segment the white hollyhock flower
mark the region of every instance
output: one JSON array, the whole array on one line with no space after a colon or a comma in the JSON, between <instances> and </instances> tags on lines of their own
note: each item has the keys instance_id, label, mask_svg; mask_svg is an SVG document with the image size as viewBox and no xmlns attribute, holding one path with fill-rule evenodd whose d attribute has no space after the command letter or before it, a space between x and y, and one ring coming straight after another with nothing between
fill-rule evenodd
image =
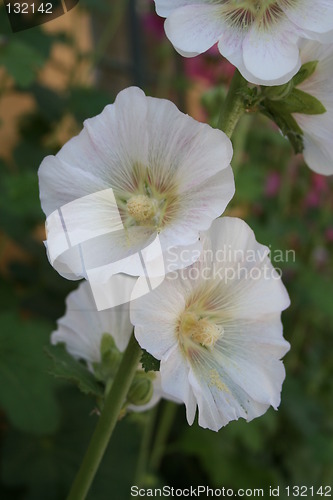
<instances>
[{"instance_id":1,"label":"white hollyhock flower","mask_svg":"<svg viewBox=\"0 0 333 500\"><path fill-rule=\"evenodd\" d=\"M299 44L300 39L305 38L323 41L333 41L333 2L329 0L155 0L157 13L162 17L166 17L165 32L177 51L186 57L192 57L204 52L217 42L220 53L236 66L246 79L254 84L274 85L286 83L300 69Z\"/></svg>"},{"instance_id":2,"label":"white hollyhock flower","mask_svg":"<svg viewBox=\"0 0 333 500\"><path fill-rule=\"evenodd\" d=\"M270 250L256 242L253 232L246 223L238 219L225 217L214 221L210 230L203 234L204 247L201 259L187 269L168 274L162 284L149 295L141 298L131 304L131 320L135 327L135 334L141 346L162 362L160 370L163 390L185 403L188 422L192 425L198 405L199 413L199 425L216 431L229 422L240 417L250 420L263 414L271 404L276 409L280 402L281 385L285 377L285 372L281 357L289 350L289 344L282 337L281 311L289 306L289 297L280 277L273 267L267 255Z\"/></svg>"},{"instance_id":3,"label":"white hollyhock flower","mask_svg":"<svg viewBox=\"0 0 333 500\"><path fill-rule=\"evenodd\" d=\"M106 345L110 344L110 336L116 345L111 352L115 364L121 360L121 354L126 348L133 330L133 326L130 321L128 304L102 311L97 311L89 283L85 281L79 285L78 289L70 293L66 300L66 314L57 321L57 330L52 333L51 340L52 344L64 343L67 350L74 358L84 360L92 374L98 369L98 365L102 360L101 344L102 339L106 340ZM161 387L159 372L150 372L146 375L139 365L135 380L140 382L144 381L144 388L152 385L151 389L152 396L148 403L139 405L131 403L128 408L135 411L144 411L152 407L159 401L163 394ZM119 287L131 287L130 280L124 280L119 275L117 284L111 292L117 294ZM104 370L110 371L114 376L118 366L104 366Z\"/></svg>"},{"instance_id":4,"label":"white hollyhock flower","mask_svg":"<svg viewBox=\"0 0 333 500\"><path fill-rule=\"evenodd\" d=\"M332 91L333 73L333 44L323 45L317 42L308 41L302 46L301 53L302 64L314 61L318 61L317 67L312 75L301 83L297 88L316 98L322 103L326 110L323 114L312 115L300 114L292 114L303 131L304 150L303 152L305 161L311 169L320 174L329 175L333 175L333 152L332 148L333 130L333 95Z\"/></svg>"},{"instance_id":5,"label":"white hollyhock flower","mask_svg":"<svg viewBox=\"0 0 333 500\"><path fill-rule=\"evenodd\" d=\"M223 212L234 193L234 181L230 163L232 156L231 142L225 134L182 113L170 101L148 97L140 89L132 87L120 92L113 104L107 106L101 114L84 122L84 128L78 136L71 139L56 155L46 157L39 168L40 192L42 207L47 217L47 247L51 263L62 275L70 279L87 278L96 269L103 270L97 280L107 273L116 274L118 262L123 264L121 271L133 275L142 275L142 264L137 254L158 238L162 255L166 255L169 249L197 245L199 231L208 229L214 219Z\"/></svg>"}]
</instances>

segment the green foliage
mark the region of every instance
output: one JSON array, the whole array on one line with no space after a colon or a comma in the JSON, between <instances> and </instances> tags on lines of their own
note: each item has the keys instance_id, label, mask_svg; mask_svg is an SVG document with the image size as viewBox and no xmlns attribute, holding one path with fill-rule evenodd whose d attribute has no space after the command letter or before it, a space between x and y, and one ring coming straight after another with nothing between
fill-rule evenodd
<instances>
[{"instance_id":1,"label":"green foliage","mask_svg":"<svg viewBox=\"0 0 333 500\"><path fill-rule=\"evenodd\" d=\"M93 363L94 376L100 381L105 384L109 381L113 380L115 376L121 361L122 356L120 352L117 348L115 342L113 338L110 334L105 333L102 337L100 349L101 353L101 358L100 362Z\"/></svg>"},{"instance_id":2,"label":"green foliage","mask_svg":"<svg viewBox=\"0 0 333 500\"><path fill-rule=\"evenodd\" d=\"M89 86L77 77L81 61L94 61L94 54L82 53L71 37L47 32L42 26L16 34L11 34L5 12L0 8L0 62L5 72L4 87L0 89L0 98L13 92L29 93L37 106L17 122L17 141L10 159L0 158L0 390L1 500L64 500L97 421L96 403L103 395L105 381L111 376L112 348L107 337L103 342L102 363L94 366L95 378L82 362L74 360L61 346L49 347L49 337L56 319L63 315L65 298L75 285L59 276L48 263L40 232L44 219L39 203L37 169L45 155L56 153L63 144L59 134L68 116L73 123L73 134L82 128L82 121L101 112L113 100L119 88L132 83L126 72L134 68L136 61L124 66L108 52L97 70L95 83ZM257 240L275 250L294 250L297 259L274 263L282 269L292 306L283 313L284 334L291 344L291 350L285 358L286 374L280 411L269 410L264 416L249 423L237 421L216 433L186 424L184 407L180 406L166 438L164 458L158 470L147 471L148 485L168 484L181 487L198 484L239 488L300 484L317 485L330 483L333 476L332 460L333 398L333 320L332 316L333 244L325 234L332 226L332 179L326 179L324 187L317 188L318 178L303 165L300 158L291 160L291 146L267 118L256 115L241 123L233 139L235 152L233 162L237 193L228 207L228 214L244 218L254 230ZM97 500L127 498L134 476L142 431L149 415L128 415L119 423L88 499ZM245 97L249 108L256 111L266 98L266 113L290 139L296 151L303 149L302 132L292 117L293 112L323 113L322 105L295 87L314 73L317 62L306 63L288 85L269 88L260 93L254 86ZM182 72L182 58L174 59L174 51L164 39L154 45L157 71L147 74L147 93L170 98L184 104L184 92L192 85ZM58 40L74 51L76 60L68 73L63 75L70 83L64 92L41 81L39 74ZM211 85L202 98L207 121L216 124L226 93L224 86ZM88 13L99 12L104 18L112 7L108 0L81 0L80 4ZM159 368L159 362L144 351L141 362L151 378ZM107 65L113 72L108 81L109 92L101 91L99 75ZM163 404L152 429L152 446L163 421ZM267 187L272 173L278 178L279 186L272 194ZM139 386L141 396L145 397L148 387ZM137 377L132 388L133 393L141 381ZM314 193L320 201L309 202ZM17 247L25 254L23 258L16 253ZM103 33L97 33L97 40L105 39ZM85 394L65 382L76 384ZM2 126L6 125L6 117L2 116ZM120 73L121 85L115 83Z\"/></svg>"},{"instance_id":3,"label":"green foliage","mask_svg":"<svg viewBox=\"0 0 333 500\"><path fill-rule=\"evenodd\" d=\"M94 116L97 114L101 113L105 106L111 103L115 99L110 99L110 95L106 93L99 90L94 89L86 87L73 87L68 100L68 107L75 117L79 122L83 122L87 118Z\"/></svg>"},{"instance_id":4,"label":"green foliage","mask_svg":"<svg viewBox=\"0 0 333 500\"><path fill-rule=\"evenodd\" d=\"M20 430L38 434L44 434L55 430L59 422L59 412L54 393L54 383L47 373L48 366L42 351L44 344L48 342L50 329L50 324L44 324L34 321L21 321L12 313L1 313L0 319L0 403L11 423Z\"/></svg>"},{"instance_id":5,"label":"green foliage","mask_svg":"<svg viewBox=\"0 0 333 500\"><path fill-rule=\"evenodd\" d=\"M44 60L43 55L37 50L30 46L27 46L23 41L15 40L0 50L0 64L4 66L8 72L8 74L14 78L18 86L25 87L29 86L35 79L37 70L42 67Z\"/></svg>"},{"instance_id":6,"label":"green foliage","mask_svg":"<svg viewBox=\"0 0 333 500\"><path fill-rule=\"evenodd\" d=\"M63 500L67 495L72 481L76 473L96 423L97 418L90 399L79 393L76 389L66 388L59 391L59 398L62 403L62 416L61 425L58 432L37 438L28 434L11 431L7 434L3 447L3 456L2 479L7 488L13 488L18 486L25 491L24 500ZM111 490L113 498L127 498L129 489L129 485L133 483L140 438L140 428L130 420L119 422L110 445L87 500L105 500Z\"/></svg>"},{"instance_id":7,"label":"green foliage","mask_svg":"<svg viewBox=\"0 0 333 500\"><path fill-rule=\"evenodd\" d=\"M318 61L309 61L301 66L300 70L298 72L292 79L293 84L295 87L310 77L315 71L317 67L318 63Z\"/></svg>"},{"instance_id":8,"label":"green foliage","mask_svg":"<svg viewBox=\"0 0 333 500\"><path fill-rule=\"evenodd\" d=\"M297 74L287 83L283 85L268 87L262 87L262 94L260 97L260 107L263 113L273 120L278 126L291 143L294 149L295 153L301 153L304 147L303 142L303 132L292 115L296 113L311 115L316 115L325 113L326 109L322 103L315 97L295 87L312 75L317 67L318 61L312 61L303 65Z\"/></svg>"},{"instance_id":9,"label":"green foliage","mask_svg":"<svg viewBox=\"0 0 333 500\"><path fill-rule=\"evenodd\" d=\"M104 393L102 386L98 383L93 375L84 364L74 358L67 352L64 344L58 344L56 345L47 347L45 350L49 357L52 359L53 365L50 372L55 377L69 381L75 384L83 393L97 397L103 397Z\"/></svg>"},{"instance_id":10,"label":"green foliage","mask_svg":"<svg viewBox=\"0 0 333 500\"><path fill-rule=\"evenodd\" d=\"M263 113L265 114L276 123L282 132L289 140L292 145L294 150L296 154L302 153L304 148L303 139L303 132L289 111L283 107L280 102L272 101L267 101L263 109Z\"/></svg>"},{"instance_id":11,"label":"green foliage","mask_svg":"<svg viewBox=\"0 0 333 500\"><path fill-rule=\"evenodd\" d=\"M19 34L9 34L10 30L4 9L0 7L0 33L8 33L4 41L0 46L0 65L4 67L9 75L13 78L18 87L25 88L29 87L35 80L39 71L45 63L50 53L53 41L59 37L59 35L55 36L48 35L45 31L38 27L24 31Z\"/></svg>"},{"instance_id":12,"label":"green foliage","mask_svg":"<svg viewBox=\"0 0 333 500\"><path fill-rule=\"evenodd\" d=\"M302 91L298 89L294 89L293 92L284 99L282 105L284 111L288 113L300 113L304 114L313 115L322 114L326 112L326 109L320 101L313 96Z\"/></svg>"},{"instance_id":13,"label":"green foliage","mask_svg":"<svg viewBox=\"0 0 333 500\"><path fill-rule=\"evenodd\" d=\"M145 350L144 349L140 360L140 361L145 372L154 371L159 371L160 367L160 361L155 358L149 353Z\"/></svg>"},{"instance_id":14,"label":"green foliage","mask_svg":"<svg viewBox=\"0 0 333 500\"><path fill-rule=\"evenodd\" d=\"M35 224L43 219L43 214L40 206L39 197L38 180L34 172L24 172L19 175L10 175L3 173L0 177L2 181L2 196L0 200L0 213L10 216L23 219L31 225Z\"/></svg>"}]
</instances>

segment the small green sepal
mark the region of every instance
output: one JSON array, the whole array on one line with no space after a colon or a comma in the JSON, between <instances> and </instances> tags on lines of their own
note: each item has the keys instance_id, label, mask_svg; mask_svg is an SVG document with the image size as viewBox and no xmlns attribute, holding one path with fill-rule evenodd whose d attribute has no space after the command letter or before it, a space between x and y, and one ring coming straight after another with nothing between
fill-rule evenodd
<instances>
[{"instance_id":1,"label":"small green sepal","mask_svg":"<svg viewBox=\"0 0 333 500\"><path fill-rule=\"evenodd\" d=\"M317 67L319 61L311 61L302 65L300 69L296 75L294 76L292 80L294 87L296 87L301 83L310 77L315 71Z\"/></svg>"},{"instance_id":2,"label":"small green sepal","mask_svg":"<svg viewBox=\"0 0 333 500\"><path fill-rule=\"evenodd\" d=\"M313 96L298 89L294 89L283 101L281 104L284 112L291 113L297 113L311 115L316 115L325 113L326 109L323 105L318 99Z\"/></svg>"},{"instance_id":3,"label":"small green sepal","mask_svg":"<svg viewBox=\"0 0 333 500\"><path fill-rule=\"evenodd\" d=\"M97 380L106 384L110 378L112 381L118 369L118 368L121 361L122 355L116 346L115 342L113 338L110 334L105 333L102 337L101 342L100 349L101 357L101 361L93 363L94 374Z\"/></svg>"}]
</instances>

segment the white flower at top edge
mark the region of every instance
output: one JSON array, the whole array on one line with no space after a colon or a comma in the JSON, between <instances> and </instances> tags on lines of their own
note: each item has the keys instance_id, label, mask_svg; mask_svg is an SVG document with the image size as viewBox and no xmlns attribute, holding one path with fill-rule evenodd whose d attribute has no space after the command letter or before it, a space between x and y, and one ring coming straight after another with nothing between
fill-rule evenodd
<instances>
[{"instance_id":1,"label":"white flower at top edge","mask_svg":"<svg viewBox=\"0 0 333 500\"><path fill-rule=\"evenodd\" d=\"M55 155L44 158L39 170L40 194L42 207L47 217L47 245L50 261L60 274L70 279L87 278L87 271L105 267L136 255L158 237L163 256L171 248L190 247L197 244L199 231L208 229L214 219L222 214L234 193L234 180L230 163L232 156L232 144L225 134L180 112L174 104L167 100L148 97L138 88L133 87L120 92L113 104L107 106L101 114L84 122L84 128L78 136L73 138ZM121 271L134 275L140 275L141 265L138 258Z\"/></svg>"},{"instance_id":2,"label":"white flower at top edge","mask_svg":"<svg viewBox=\"0 0 333 500\"><path fill-rule=\"evenodd\" d=\"M288 293L268 257L268 248L257 243L251 229L240 219L224 217L215 221L208 232L203 234L203 252L200 260L186 269L168 274L162 284L150 294L131 303L131 320L135 327L135 335L141 346L161 361L161 382L164 391L185 403L188 422L193 423L197 406L199 410L199 425L216 431L229 422L241 417L250 420L263 414L271 404L276 409L280 402L280 394L285 372L281 357L289 350L289 345L282 336L281 311L289 306Z\"/></svg>"},{"instance_id":3,"label":"white flower at top edge","mask_svg":"<svg viewBox=\"0 0 333 500\"><path fill-rule=\"evenodd\" d=\"M302 64L312 61L318 61L317 67L312 75L298 86L299 89L315 97L323 104L326 109L325 113L316 115L294 114L293 115L304 134L303 138L304 144L304 158L309 167L316 172L325 175L333 175L333 151L332 147L333 135L333 94L332 90L333 74L333 44L323 45L317 42L308 41L303 44L301 51Z\"/></svg>"},{"instance_id":4,"label":"white flower at top edge","mask_svg":"<svg viewBox=\"0 0 333 500\"><path fill-rule=\"evenodd\" d=\"M333 41L333 2L329 0L155 0L156 10L159 15L166 18L165 27L166 34L178 52L185 57L192 57L204 52L217 42L220 53L236 66L246 79L254 84L275 85L286 83L300 69L299 43L302 38L317 40L324 42Z\"/></svg>"},{"instance_id":5,"label":"white flower at top edge","mask_svg":"<svg viewBox=\"0 0 333 500\"><path fill-rule=\"evenodd\" d=\"M111 335L118 351L123 352L126 348L133 330L129 315L129 305L125 304L114 308L102 311L97 311L94 299L88 281L83 281L77 289L69 294L66 300L66 314L57 321L57 330L52 333L51 340L52 344L64 343L68 352L75 358L85 361L90 371L94 374L94 364L101 362L101 342L104 335ZM144 411L155 405L163 395L161 387L159 372L150 372L149 377L152 381L153 387L153 393L149 402L142 405L129 405L128 408L135 411ZM111 292L117 294L119 286L131 288L130 279L123 282L118 281L118 285ZM138 365L139 374L141 369Z\"/></svg>"}]
</instances>

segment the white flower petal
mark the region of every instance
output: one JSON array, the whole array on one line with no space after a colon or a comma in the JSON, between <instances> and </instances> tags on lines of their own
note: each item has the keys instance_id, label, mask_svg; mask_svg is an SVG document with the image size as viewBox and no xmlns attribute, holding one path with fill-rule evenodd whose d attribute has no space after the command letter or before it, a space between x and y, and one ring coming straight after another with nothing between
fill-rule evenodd
<instances>
[{"instance_id":1,"label":"white flower petal","mask_svg":"<svg viewBox=\"0 0 333 500\"><path fill-rule=\"evenodd\" d=\"M165 21L165 31L167 36L177 50L181 51L182 55L190 57L203 53L215 44L223 32L223 19L222 14L223 8L219 5L214 5L207 3L201 5L197 4L184 6L172 11Z\"/></svg>"},{"instance_id":2,"label":"white flower petal","mask_svg":"<svg viewBox=\"0 0 333 500\"><path fill-rule=\"evenodd\" d=\"M70 293L66 300L66 314L58 322L58 329L53 333L51 338L53 343L65 342L67 349L73 356L84 359L89 362L100 361L100 345L101 339L104 333L110 334L114 339L119 350L123 351L127 345L133 328L130 322L128 303L115 308L99 312L97 311L91 288L88 282L85 281L80 284L78 289ZM120 285L126 287L131 286L127 280L123 280ZM117 295L118 290L115 285L109 292Z\"/></svg>"},{"instance_id":3,"label":"white flower petal","mask_svg":"<svg viewBox=\"0 0 333 500\"><path fill-rule=\"evenodd\" d=\"M155 0L157 13L162 17L166 17L165 32L177 51L185 57L192 57L204 52L217 42L222 55L235 65L246 79L252 83L262 85L278 85L288 82L300 68L299 45L302 39L311 39L327 43L333 40L333 7L330 0L319 0L314 3L310 0L301 0L297 2L279 2L275 5L266 5L255 12L250 5L247 15L244 6L229 2L210 0Z\"/></svg>"},{"instance_id":4,"label":"white flower petal","mask_svg":"<svg viewBox=\"0 0 333 500\"><path fill-rule=\"evenodd\" d=\"M219 361L219 365L223 368L223 372L227 374L233 382L240 387L254 400L261 404L267 405L271 405L276 409L280 402L280 394L282 383L285 377L285 372L284 367L280 359L289 349L289 344L282 339L282 326L279 318L267 320L265 325L268 331L275 328L275 336L280 335L281 339L279 343L272 343L266 340L267 333L263 329L258 319L257 324L251 324L246 327L236 324L234 330L234 338L230 334L230 326L225 327L225 332L223 337L216 345L216 357Z\"/></svg>"},{"instance_id":5,"label":"white flower petal","mask_svg":"<svg viewBox=\"0 0 333 500\"><path fill-rule=\"evenodd\" d=\"M126 348L133 330L130 320L128 303L103 311L97 311L93 295L89 283L84 281L77 289L69 294L66 300L66 314L58 320L57 330L52 333L51 340L52 344L65 343L67 351L74 357L86 361L89 369L93 373L93 363L101 361L101 341L104 334L108 334L112 336L119 351L123 352ZM160 373L156 372L153 376L153 395L149 402L143 405L129 405L128 409L132 411L141 412L148 410L157 404L162 397L178 402L175 397L170 397L162 391ZM119 288L131 290L136 279L118 275L109 288L109 293L116 296L119 292ZM142 369L141 365L137 368Z\"/></svg>"},{"instance_id":6,"label":"white flower petal","mask_svg":"<svg viewBox=\"0 0 333 500\"><path fill-rule=\"evenodd\" d=\"M328 120L321 115L315 116L310 116L295 114L295 118L304 133L304 152L303 150L304 159L307 164L313 171L323 175L333 175L333 155L331 147L332 141L332 137L331 132L333 124L333 116ZM329 122L327 129L325 126L325 122Z\"/></svg>"},{"instance_id":7,"label":"white flower petal","mask_svg":"<svg viewBox=\"0 0 333 500\"><path fill-rule=\"evenodd\" d=\"M325 34L329 32L333 33L331 30L333 30L333 4L331 0L316 0L315 2L312 0L303 0L300 2L296 2L285 5L282 2L281 7L290 20L297 26L302 29L310 31L309 38L311 38L312 32L320 34ZM333 36L330 40L333 41Z\"/></svg>"},{"instance_id":8,"label":"white flower petal","mask_svg":"<svg viewBox=\"0 0 333 500\"><path fill-rule=\"evenodd\" d=\"M230 167L232 152L231 142L222 132L197 122L181 112L169 101L146 97L140 89L130 88L120 93L113 105L107 106L99 116L86 120L83 131L64 146L56 157L48 157L41 166L39 174L42 205L48 217L48 254L50 261L60 274L70 279L88 278L88 271L93 271L96 278L99 269L110 273L117 261L123 261L133 254L133 259L118 271L142 276L142 266L139 256L134 254L148 247L155 237L160 237L160 253L168 252L172 246L181 247L197 244L200 230L208 228L213 218L220 215L234 193L234 184ZM153 211L150 216L140 212L140 202ZM129 203L134 200L134 207L130 212ZM187 231L181 231L185 225L189 226ZM217 186L212 187L213 176ZM109 270L103 268L110 264Z\"/></svg>"},{"instance_id":9,"label":"white flower petal","mask_svg":"<svg viewBox=\"0 0 333 500\"><path fill-rule=\"evenodd\" d=\"M297 42L297 32L295 33L291 24L286 22L280 22L273 28L265 29L255 24L252 25L243 42L243 58L245 67L249 73L253 74L256 84L257 81L278 84L286 83L300 68L301 64Z\"/></svg>"},{"instance_id":10,"label":"white flower petal","mask_svg":"<svg viewBox=\"0 0 333 500\"><path fill-rule=\"evenodd\" d=\"M130 311L131 322L136 325L135 332L135 336L141 347L149 351L152 355L158 359L162 359L176 343L176 336L171 334L173 327L174 314L180 313L184 308L185 304L181 284L177 286L176 282L165 281L162 286L159 287L151 293L132 302L130 306ZM147 304L149 304L149 324L146 323L147 313ZM166 292L168 295L168 301L163 300Z\"/></svg>"},{"instance_id":11,"label":"white flower petal","mask_svg":"<svg viewBox=\"0 0 333 500\"><path fill-rule=\"evenodd\" d=\"M144 249L151 243L154 238L154 234L148 229L144 227L134 227L126 231L116 231L101 235L85 241L75 246L71 246L67 244L66 248L62 247L62 253L55 257L50 253L50 249L47 245L49 259L54 268L63 276L68 279L75 280L83 277L87 279L90 271L101 269L106 266L105 270L109 275L113 268L115 272L125 272L133 276L142 275L142 266L138 252ZM128 257L134 257L128 261Z\"/></svg>"},{"instance_id":12,"label":"white flower petal","mask_svg":"<svg viewBox=\"0 0 333 500\"><path fill-rule=\"evenodd\" d=\"M174 10L187 5L192 5L196 3L196 4L203 3L209 4L214 3L214 0L155 0L157 14L162 17L167 17Z\"/></svg>"},{"instance_id":13,"label":"white flower petal","mask_svg":"<svg viewBox=\"0 0 333 500\"><path fill-rule=\"evenodd\" d=\"M199 425L217 430L230 421L241 417L250 420L263 414L271 404L275 409L279 405L281 388L285 375L281 357L289 350L289 344L282 337L281 311L289 305L289 298L279 276L269 277L261 274L257 280L250 275L235 276L226 281L224 274L214 273L214 265L216 271L234 269L240 262L248 271L257 267L260 271L264 262L269 264L269 269L273 270L267 256L268 249L256 242L253 232L242 220L225 217L215 220L208 232L202 233L203 251L198 261L189 268L167 275L163 283L148 296L142 297L131 313L131 317L138 340L145 349L161 361L162 386L167 393L181 399L186 404L189 423L193 420L196 404L199 410ZM211 342L207 335L219 335Z\"/></svg>"},{"instance_id":14,"label":"white flower petal","mask_svg":"<svg viewBox=\"0 0 333 500\"><path fill-rule=\"evenodd\" d=\"M202 231L209 229L213 220L221 215L234 194L234 178L231 166L202 183L199 187L198 187L183 193L183 203L181 209L181 217L172 224L160 237L162 246L166 248L167 244L177 246L183 244L189 245L195 242L197 238L197 227Z\"/></svg>"},{"instance_id":15,"label":"white flower petal","mask_svg":"<svg viewBox=\"0 0 333 500\"><path fill-rule=\"evenodd\" d=\"M73 166L60 160L57 156L47 156L41 164L38 172L40 187L40 195L42 208L47 216L64 205L80 198L108 188L109 186L100 178L94 174L94 168L89 172ZM77 181L78 177L80 180L79 184Z\"/></svg>"},{"instance_id":16,"label":"white flower petal","mask_svg":"<svg viewBox=\"0 0 333 500\"><path fill-rule=\"evenodd\" d=\"M242 219L224 217L214 221L209 232L210 248L217 257L214 263L214 271L224 279L220 287L224 289L220 299L220 305L227 314L237 314L238 319L244 318L249 319L258 317L258 314L267 314L286 309L290 303L288 294L267 256L269 249L256 241L254 233Z\"/></svg>"},{"instance_id":17,"label":"white flower petal","mask_svg":"<svg viewBox=\"0 0 333 500\"><path fill-rule=\"evenodd\" d=\"M174 178L178 186L178 192L182 193L198 186L214 175L229 167L233 154L231 141L224 133L203 123L199 123L189 116L179 112L178 108L171 102L165 99L147 98L148 104L148 115L147 119L149 136L149 166L152 174L164 181ZM161 133L161 123L164 129L165 133Z\"/></svg>"},{"instance_id":18,"label":"white flower petal","mask_svg":"<svg viewBox=\"0 0 333 500\"><path fill-rule=\"evenodd\" d=\"M161 381L164 392L180 401L184 401L186 408L186 414L189 425L192 425L195 417L196 407L196 402L191 388L188 382L188 369L185 364L177 345L175 345L162 360L160 368L161 376Z\"/></svg>"},{"instance_id":19,"label":"white flower petal","mask_svg":"<svg viewBox=\"0 0 333 500\"><path fill-rule=\"evenodd\" d=\"M332 131L333 129L333 100L331 88L332 88L333 70L333 44L323 45L317 42L312 41L308 41L302 44L301 51L302 64L312 61L318 61L317 67L312 75L298 86L299 89L306 93L315 97L323 104L326 109L326 113L315 115L310 115L294 113L293 116L300 127L303 130L304 152L303 151L305 161L312 170L323 175L333 175Z\"/></svg>"}]
</instances>

